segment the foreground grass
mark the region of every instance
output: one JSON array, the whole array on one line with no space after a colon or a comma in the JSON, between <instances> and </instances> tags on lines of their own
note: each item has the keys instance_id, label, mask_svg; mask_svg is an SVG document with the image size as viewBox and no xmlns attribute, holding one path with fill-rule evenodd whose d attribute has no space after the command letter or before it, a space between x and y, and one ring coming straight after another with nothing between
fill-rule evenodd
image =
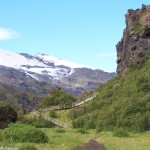
<instances>
[{"instance_id":1,"label":"foreground grass","mask_svg":"<svg viewBox=\"0 0 150 150\"><path fill-rule=\"evenodd\" d=\"M82 134L77 131L79 130L74 129L70 129L52 128L42 128L41 130L46 133L47 137L48 135L49 141L46 143L42 143L38 144L36 143L32 143L34 146L40 150L72 150L76 147L83 143L89 142L88 141L96 136L97 135L93 132L89 132L88 134ZM20 147L23 143L12 143L2 142L1 141L0 146Z\"/></svg>"},{"instance_id":2,"label":"foreground grass","mask_svg":"<svg viewBox=\"0 0 150 150\"><path fill-rule=\"evenodd\" d=\"M114 137L112 136L112 132L104 132L100 133L101 135L102 136L98 139L98 143L99 142L103 143L108 150L150 150L150 132L148 132L140 134L136 134L130 133L130 136L125 138L120 138Z\"/></svg>"},{"instance_id":3,"label":"foreground grass","mask_svg":"<svg viewBox=\"0 0 150 150\"><path fill-rule=\"evenodd\" d=\"M40 150L72 150L76 147L83 144L83 143L87 143L90 139L96 138L97 141L104 144L107 149L108 150L150 150L150 132L148 132L140 134L136 134L130 133L130 136L126 138L121 138L113 137L112 132L102 132L97 134L95 131L96 130L90 130L89 129L88 134L82 134L76 129L71 129L49 128L43 128L42 131L46 133L49 139L48 143L38 144L33 143L34 146ZM9 146L7 142L5 143L0 142L0 146L2 145L4 146L19 147L23 144L21 143L9 143Z\"/></svg>"},{"instance_id":4,"label":"foreground grass","mask_svg":"<svg viewBox=\"0 0 150 150\"><path fill-rule=\"evenodd\" d=\"M61 129L65 131L66 132L60 133L59 132L58 128L53 128L51 129L41 129L45 132L46 132L50 140L49 144L45 145L46 144L39 144L38 147L39 149L46 150L61 150L59 149L64 150L72 150L76 147L82 143L88 142L90 139L95 137L97 135L93 132L88 133L90 134L82 134L78 132L76 131L78 130L72 129Z\"/></svg>"}]
</instances>

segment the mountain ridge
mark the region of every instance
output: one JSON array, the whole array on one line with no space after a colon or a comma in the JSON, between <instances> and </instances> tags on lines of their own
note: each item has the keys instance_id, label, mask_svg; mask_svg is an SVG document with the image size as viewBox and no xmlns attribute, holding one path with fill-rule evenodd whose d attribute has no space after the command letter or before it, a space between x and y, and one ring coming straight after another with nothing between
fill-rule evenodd
<instances>
[{"instance_id":1,"label":"mountain ridge","mask_svg":"<svg viewBox=\"0 0 150 150\"><path fill-rule=\"evenodd\" d=\"M45 96L49 93L54 89L58 87L59 87L63 88L65 92L69 93L75 96L79 96L85 91L89 91L94 90L101 85L105 83L112 78L116 76L116 73L110 73L102 71L103 70L87 68L77 64L62 60L43 54L38 54L34 56L28 54L22 53L21 54L0 50L1 55L0 56L0 82L4 84L8 85L12 87L16 87L22 91L28 91L28 90L35 94L40 95L43 97ZM26 104L23 106L28 109ZM35 107L36 103L32 105Z\"/></svg>"}]
</instances>

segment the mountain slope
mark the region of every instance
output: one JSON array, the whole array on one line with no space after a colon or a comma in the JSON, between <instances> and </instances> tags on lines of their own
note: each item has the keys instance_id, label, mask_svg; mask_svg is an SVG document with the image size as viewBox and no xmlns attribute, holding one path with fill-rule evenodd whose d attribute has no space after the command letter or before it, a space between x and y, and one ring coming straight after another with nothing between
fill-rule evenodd
<instances>
[{"instance_id":1,"label":"mountain slope","mask_svg":"<svg viewBox=\"0 0 150 150\"><path fill-rule=\"evenodd\" d=\"M101 70L96 69L86 68L86 67L50 56L43 54L37 54L34 56L28 54L22 53L21 54L10 52L4 50L0 50L0 82L2 87L0 90L0 94L4 95L4 99L10 103L16 110L24 109L28 111L33 109L37 104L40 100L54 89L58 87L62 88L67 92L76 96L80 95L86 90L94 90L101 85L105 83L116 75L115 73L108 73Z\"/></svg>"},{"instance_id":2,"label":"mountain slope","mask_svg":"<svg viewBox=\"0 0 150 150\"><path fill-rule=\"evenodd\" d=\"M0 84L0 101L4 101L11 105L16 111L24 112L25 111L30 111L36 107L38 103L43 97L41 95L37 95L37 93L36 93L32 90L28 89L24 90L14 86L8 85L1 83Z\"/></svg>"},{"instance_id":3,"label":"mountain slope","mask_svg":"<svg viewBox=\"0 0 150 150\"><path fill-rule=\"evenodd\" d=\"M71 116L73 120L74 127L78 127L95 128L99 131L104 130L112 130L116 128L122 127L131 130L139 131L139 132L143 131L150 130L150 75L150 59L145 59L143 64L134 65L128 69L128 73L124 77L120 76L113 79L101 87L96 90L97 94L96 98L86 107L73 111Z\"/></svg>"},{"instance_id":4,"label":"mountain slope","mask_svg":"<svg viewBox=\"0 0 150 150\"><path fill-rule=\"evenodd\" d=\"M85 68L85 66L83 66L63 60L55 58L54 57L43 54L37 54L34 56L27 54L21 53L21 54L9 52L8 51L0 50L1 55L0 56L0 82L2 82L10 85L17 86L23 88L31 88L35 91L36 91L43 95L44 89L46 94L48 89L43 88L43 86L38 88L37 89L38 85L45 85L51 89L52 88L56 88L54 87L59 86L65 89L65 91L69 92L75 95L79 95L85 90L94 90L100 85L104 83L116 75L115 73L108 73L101 70L96 70L89 68Z\"/></svg>"}]
</instances>

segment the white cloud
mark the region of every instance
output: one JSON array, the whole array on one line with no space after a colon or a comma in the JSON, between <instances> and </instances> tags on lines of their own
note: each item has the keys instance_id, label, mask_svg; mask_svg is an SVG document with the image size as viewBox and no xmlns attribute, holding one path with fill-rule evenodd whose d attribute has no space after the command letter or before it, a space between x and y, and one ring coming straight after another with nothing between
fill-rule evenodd
<instances>
[{"instance_id":1,"label":"white cloud","mask_svg":"<svg viewBox=\"0 0 150 150\"><path fill-rule=\"evenodd\" d=\"M18 36L18 33L13 30L14 29L6 28L1 28L0 26L0 40L6 40L13 39Z\"/></svg>"},{"instance_id":2,"label":"white cloud","mask_svg":"<svg viewBox=\"0 0 150 150\"><path fill-rule=\"evenodd\" d=\"M116 53L101 53L96 55L98 57L112 57L116 56Z\"/></svg>"}]
</instances>

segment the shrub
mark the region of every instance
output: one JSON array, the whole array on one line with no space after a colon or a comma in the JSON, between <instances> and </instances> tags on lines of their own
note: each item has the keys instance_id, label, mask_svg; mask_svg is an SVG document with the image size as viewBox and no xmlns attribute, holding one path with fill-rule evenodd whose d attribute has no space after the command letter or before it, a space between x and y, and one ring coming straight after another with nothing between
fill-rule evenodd
<instances>
[{"instance_id":1,"label":"shrub","mask_svg":"<svg viewBox=\"0 0 150 150\"><path fill-rule=\"evenodd\" d=\"M59 88L55 89L54 91L52 91L50 95L46 97L45 98L43 102L43 103L45 106L49 106L63 104L73 104L71 103L76 101L76 98L71 95L64 92L61 88Z\"/></svg>"},{"instance_id":2,"label":"shrub","mask_svg":"<svg viewBox=\"0 0 150 150\"><path fill-rule=\"evenodd\" d=\"M38 118L34 117L36 118L29 118L31 119L24 118L22 115L19 119L20 121L18 122L22 122L20 123L31 125L37 128L50 128L56 126L54 124L42 118Z\"/></svg>"},{"instance_id":3,"label":"shrub","mask_svg":"<svg viewBox=\"0 0 150 150\"><path fill-rule=\"evenodd\" d=\"M57 114L55 110L50 110L49 115L50 117L57 118Z\"/></svg>"},{"instance_id":4,"label":"shrub","mask_svg":"<svg viewBox=\"0 0 150 150\"><path fill-rule=\"evenodd\" d=\"M9 125L9 128L4 129L1 134L1 140L5 141L16 142L27 142L40 143L44 143L48 141L48 138L45 133L38 129L32 126L19 123L15 123L17 124L13 124Z\"/></svg>"},{"instance_id":5,"label":"shrub","mask_svg":"<svg viewBox=\"0 0 150 150\"><path fill-rule=\"evenodd\" d=\"M113 132L113 136L116 137L128 137L129 135L127 131L122 128L120 128L118 129Z\"/></svg>"},{"instance_id":6,"label":"shrub","mask_svg":"<svg viewBox=\"0 0 150 150\"><path fill-rule=\"evenodd\" d=\"M49 128L54 127L54 124L41 118L40 118L36 120L35 120L30 123L31 125L37 128Z\"/></svg>"},{"instance_id":7,"label":"shrub","mask_svg":"<svg viewBox=\"0 0 150 150\"><path fill-rule=\"evenodd\" d=\"M84 128L80 128L76 131L79 133L84 134L88 134L87 130Z\"/></svg>"},{"instance_id":8,"label":"shrub","mask_svg":"<svg viewBox=\"0 0 150 150\"><path fill-rule=\"evenodd\" d=\"M55 131L57 133L64 133L66 131L64 129L60 128L56 128Z\"/></svg>"},{"instance_id":9,"label":"shrub","mask_svg":"<svg viewBox=\"0 0 150 150\"><path fill-rule=\"evenodd\" d=\"M34 145L30 144L24 144L18 149L21 150L38 150Z\"/></svg>"}]
</instances>

